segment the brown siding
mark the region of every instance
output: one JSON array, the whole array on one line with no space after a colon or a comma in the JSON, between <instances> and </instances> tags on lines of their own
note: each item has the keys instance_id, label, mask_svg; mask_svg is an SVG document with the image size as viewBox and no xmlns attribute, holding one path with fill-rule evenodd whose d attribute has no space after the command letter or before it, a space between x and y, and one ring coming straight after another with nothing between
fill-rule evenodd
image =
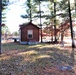
<instances>
[{"instance_id":1,"label":"brown siding","mask_svg":"<svg viewBox=\"0 0 76 75\"><path fill-rule=\"evenodd\" d=\"M31 40L39 41L39 28L33 25L28 25L24 27L21 29L21 41L26 41L27 42ZM27 37L27 31L29 30L33 30L33 38L29 40Z\"/></svg>"}]
</instances>

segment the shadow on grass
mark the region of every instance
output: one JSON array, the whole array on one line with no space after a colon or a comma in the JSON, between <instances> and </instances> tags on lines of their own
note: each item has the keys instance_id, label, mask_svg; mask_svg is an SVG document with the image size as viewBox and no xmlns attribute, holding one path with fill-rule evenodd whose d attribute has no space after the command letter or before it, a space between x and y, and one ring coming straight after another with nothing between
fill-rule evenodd
<instances>
[{"instance_id":1,"label":"shadow on grass","mask_svg":"<svg viewBox=\"0 0 76 75\"><path fill-rule=\"evenodd\" d=\"M17 43L8 43L8 46L7 44L3 44L3 47L5 48L2 48L7 50L7 46L10 48L8 48L10 51L10 49L15 51L19 51L18 52L12 53L8 55L9 54L5 55L10 57L8 58L10 59L0 60L1 67L0 65L0 73L3 73L1 74L0 75L3 75L8 74L12 75L13 72L14 74L15 75L23 75L21 74L25 75L29 75L27 74L32 75L45 75L44 69L45 71L45 69L48 70L45 68L50 68L60 65L70 65L74 62L76 61L73 60L74 56L74 49L71 54L68 50L63 50L59 48L55 47L57 46L51 46L50 43L48 47L48 44L44 44L32 45L28 46L30 45L21 45ZM69 74L70 75L72 75L72 74L75 75L75 74L76 73L70 71ZM49 71L47 75L49 75L52 73L49 74ZM56 75L58 74L53 74ZM59 73L58 75L60 75Z\"/></svg>"}]
</instances>

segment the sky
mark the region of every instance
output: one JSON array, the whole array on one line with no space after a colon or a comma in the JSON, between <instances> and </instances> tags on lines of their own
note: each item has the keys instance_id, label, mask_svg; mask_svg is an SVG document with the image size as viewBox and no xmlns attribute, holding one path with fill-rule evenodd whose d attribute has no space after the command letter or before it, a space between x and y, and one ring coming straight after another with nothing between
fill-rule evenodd
<instances>
[{"instance_id":1,"label":"sky","mask_svg":"<svg viewBox=\"0 0 76 75\"><path fill-rule=\"evenodd\" d=\"M19 30L19 25L25 22L26 22L26 20L20 17L20 14L26 13L25 10L24 11L21 5L22 4L27 0L10 0L9 7L8 8L9 10L6 16L7 17L6 20L7 20L6 24L11 32L14 32ZM69 1L73 1L75 0L71 0Z\"/></svg>"},{"instance_id":2,"label":"sky","mask_svg":"<svg viewBox=\"0 0 76 75\"><path fill-rule=\"evenodd\" d=\"M21 18L20 15L21 14L25 12L25 9L24 11L20 5L21 4L23 4L25 0L16 0L19 2L15 2L15 3L11 1L16 1L14 0L10 0L9 7L8 8L9 10L6 16L7 17L6 20L7 20L6 24L11 32L18 31L19 29L19 25L23 23L24 21L25 20ZM12 2L12 4L10 3Z\"/></svg>"}]
</instances>

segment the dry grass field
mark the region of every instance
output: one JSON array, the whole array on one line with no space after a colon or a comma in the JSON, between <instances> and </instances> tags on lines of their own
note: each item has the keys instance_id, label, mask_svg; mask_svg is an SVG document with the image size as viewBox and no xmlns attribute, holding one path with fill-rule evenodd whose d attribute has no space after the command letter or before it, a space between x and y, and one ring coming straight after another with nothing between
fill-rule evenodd
<instances>
[{"instance_id":1,"label":"dry grass field","mask_svg":"<svg viewBox=\"0 0 76 75\"><path fill-rule=\"evenodd\" d=\"M10 43L3 43L2 46L2 54L0 56L0 75L76 75L76 65L75 67L76 63L75 61L76 55L76 49L72 50L71 48L61 47L60 47L56 44L49 44L43 43L35 45L21 45L18 43L8 42ZM72 68L72 70L61 70L60 71L59 66L71 66Z\"/></svg>"}]
</instances>

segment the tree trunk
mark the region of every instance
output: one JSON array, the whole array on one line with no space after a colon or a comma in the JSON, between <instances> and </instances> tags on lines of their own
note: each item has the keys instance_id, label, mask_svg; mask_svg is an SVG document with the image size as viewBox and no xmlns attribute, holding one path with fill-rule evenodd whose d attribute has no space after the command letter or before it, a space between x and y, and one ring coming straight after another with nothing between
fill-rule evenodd
<instances>
[{"instance_id":1,"label":"tree trunk","mask_svg":"<svg viewBox=\"0 0 76 75\"><path fill-rule=\"evenodd\" d=\"M54 22L54 38L55 36L54 41L57 42L56 35L56 2L54 2L54 13L55 17Z\"/></svg>"},{"instance_id":2,"label":"tree trunk","mask_svg":"<svg viewBox=\"0 0 76 75\"><path fill-rule=\"evenodd\" d=\"M31 9L31 5L30 7L30 22L32 22L32 18Z\"/></svg>"},{"instance_id":3,"label":"tree trunk","mask_svg":"<svg viewBox=\"0 0 76 75\"><path fill-rule=\"evenodd\" d=\"M74 0L75 6L75 14L76 12L76 0Z\"/></svg>"},{"instance_id":4,"label":"tree trunk","mask_svg":"<svg viewBox=\"0 0 76 75\"><path fill-rule=\"evenodd\" d=\"M70 4L70 0L68 0L68 7L70 8L68 8L70 21L70 26L71 34L72 44L72 48L75 48L74 38L73 35L73 31L72 22L71 13Z\"/></svg>"},{"instance_id":5,"label":"tree trunk","mask_svg":"<svg viewBox=\"0 0 76 75\"><path fill-rule=\"evenodd\" d=\"M40 0L39 1L39 8L40 16L40 20L41 32L41 44L43 42L42 39L42 29L41 18L41 11Z\"/></svg>"},{"instance_id":6,"label":"tree trunk","mask_svg":"<svg viewBox=\"0 0 76 75\"><path fill-rule=\"evenodd\" d=\"M30 17L30 22L32 22L32 18L31 7L31 0L29 2L30 6L29 4L30 15L29 13Z\"/></svg>"},{"instance_id":7,"label":"tree trunk","mask_svg":"<svg viewBox=\"0 0 76 75\"><path fill-rule=\"evenodd\" d=\"M64 31L62 31L61 34L61 43L64 47L64 40L63 42L64 35Z\"/></svg>"},{"instance_id":8,"label":"tree trunk","mask_svg":"<svg viewBox=\"0 0 76 75\"><path fill-rule=\"evenodd\" d=\"M51 42L53 42L53 34L51 37Z\"/></svg>"},{"instance_id":9,"label":"tree trunk","mask_svg":"<svg viewBox=\"0 0 76 75\"><path fill-rule=\"evenodd\" d=\"M1 28L2 16L2 0L0 0L0 55L1 53Z\"/></svg>"}]
</instances>

